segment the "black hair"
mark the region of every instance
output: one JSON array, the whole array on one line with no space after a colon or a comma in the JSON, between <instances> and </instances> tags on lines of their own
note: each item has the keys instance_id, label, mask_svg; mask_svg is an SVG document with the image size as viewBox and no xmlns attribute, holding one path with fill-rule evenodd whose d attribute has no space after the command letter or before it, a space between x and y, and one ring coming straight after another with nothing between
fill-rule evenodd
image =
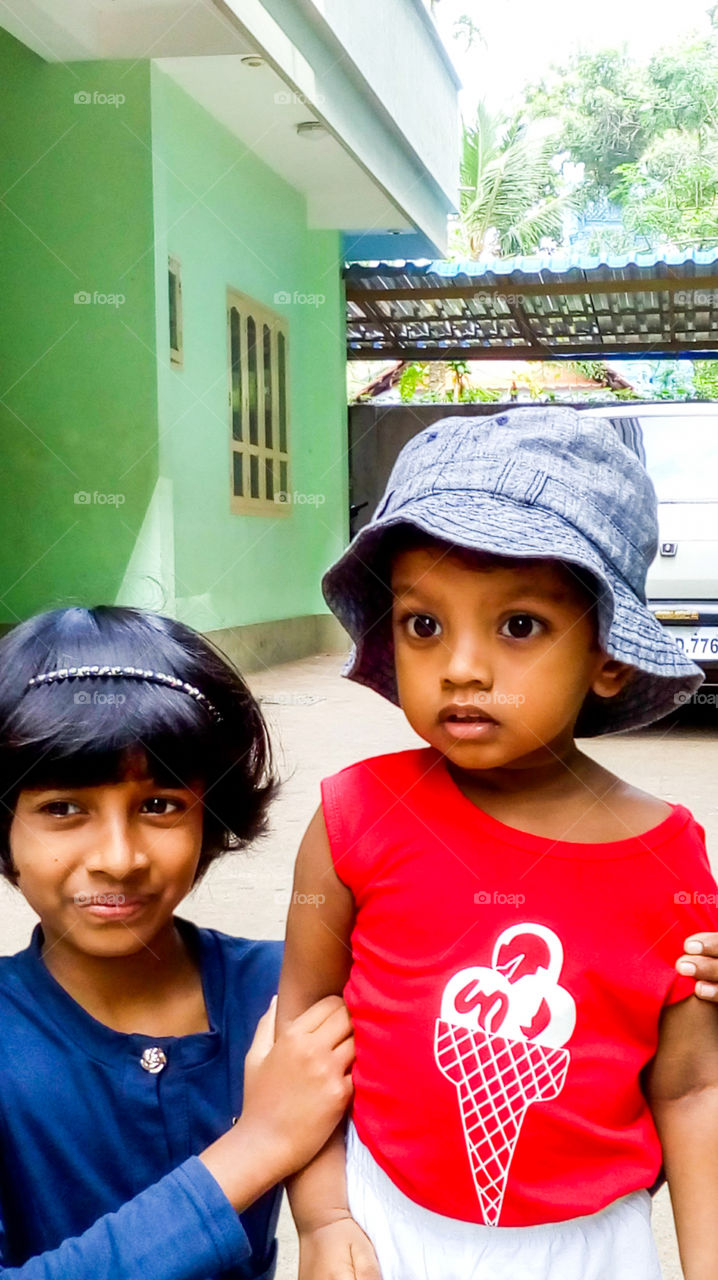
<instances>
[{"instance_id":1,"label":"black hair","mask_svg":"<svg viewBox=\"0 0 718 1280\"><path fill-rule=\"evenodd\" d=\"M144 755L147 771L158 786L189 788L203 784L203 833L197 880L221 853L246 846L266 829L266 811L277 785L267 729L258 704L232 662L199 633L168 617L139 609L102 605L91 608L73 607L47 611L22 622L0 640L0 874L14 881L9 834L18 794L25 788L99 785L122 781L137 753ZM29 687L28 680L50 670L93 665L139 667L174 676L200 690L222 717L218 723L197 700L182 690L148 681L118 676L67 679Z\"/></svg>"}]
</instances>

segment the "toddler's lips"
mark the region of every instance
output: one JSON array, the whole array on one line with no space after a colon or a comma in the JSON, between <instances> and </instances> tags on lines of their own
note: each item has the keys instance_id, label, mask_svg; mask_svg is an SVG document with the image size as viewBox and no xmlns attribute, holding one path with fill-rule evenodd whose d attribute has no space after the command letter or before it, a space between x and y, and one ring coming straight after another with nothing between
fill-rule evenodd
<instances>
[{"instance_id":1,"label":"toddler's lips","mask_svg":"<svg viewBox=\"0 0 718 1280\"><path fill-rule=\"evenodd\" d=\"M484 710L474 704L453 703L442 709L439 715L439 720L446 733L453 738L461 740L482 738L498 726L498 722Z\"/></svg>"}]
</instances>

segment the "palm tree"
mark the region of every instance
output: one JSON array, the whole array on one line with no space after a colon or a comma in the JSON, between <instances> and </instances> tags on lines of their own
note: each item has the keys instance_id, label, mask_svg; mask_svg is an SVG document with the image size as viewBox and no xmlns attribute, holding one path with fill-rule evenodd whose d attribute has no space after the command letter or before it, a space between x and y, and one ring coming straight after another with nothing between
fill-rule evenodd
<instances>
[{"instance_id":1,"label":"palm tree","mask_svg":"<svg viewBox=\"0 0 718 1280\"><path fill-rule=\"evenodd\" d=\"M464 124L461 166L461 185L459 247L470 258L477 259L488 251L502 256L529 253L539 247L543 239L561 242L564 215L574 202L571 193L556 194L556 173L552 165L554 146L551 137L536 135L522 119L507 123L491 117L484 106L480 103L473 126Z\"/></svg>"}]
</instances>

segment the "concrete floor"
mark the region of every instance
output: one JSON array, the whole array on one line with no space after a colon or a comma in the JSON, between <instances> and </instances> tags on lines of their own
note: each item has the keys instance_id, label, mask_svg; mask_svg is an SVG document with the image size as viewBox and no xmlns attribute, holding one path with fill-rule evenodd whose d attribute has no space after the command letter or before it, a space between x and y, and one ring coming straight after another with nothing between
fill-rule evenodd
<instances>
[{"instance_id":1,"label":"concrete floor","mask_svg":"<svg viewBox=\"0 0 718 1280\"><path fill-rule=\"evenodd\" d=\"M418 744L401 713L373 693L339 678L340 659L323 655L266 670L249 678L269 721L284 784L274 810L272 830L253 853L221 860L189 899L183 913L199 924L255 937L281 937L292 878L293 862L300 837L319 800L319 779L360 758ZM715 870L718 866L718 797L714 786L718 763L718 714L685 715L679 720L670 719L646 731L582 744L591 755L629 781L665 799L686 804L705 828ZM19 895L2 882L0 886L1 951L7 954L25 945L35 918ZM680 1280L669 1202L665 1191L657 1199L654 1218L665 1280ZM296 1244L292 1224L285 1209L281 1222L279 1280L296 1280Z\"/></svg>"}]
</instances>

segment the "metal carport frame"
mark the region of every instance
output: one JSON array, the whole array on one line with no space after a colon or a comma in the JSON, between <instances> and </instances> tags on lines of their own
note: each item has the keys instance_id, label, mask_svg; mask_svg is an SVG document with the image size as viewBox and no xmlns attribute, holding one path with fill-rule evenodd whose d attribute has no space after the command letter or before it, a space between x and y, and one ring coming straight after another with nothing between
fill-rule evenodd
<instances>
[{"instance_id":1,"label":"metal carport frame","mask_svg":"<svg viewBox=\"0 0 718 1280\"><path fill-rule=\"evenodd\" d=\"M347 358L415 361L503 359L523 360L718 357L718 249L684 251L599 258L562 253L470 263L447 262L364 265L352 264L345 269L347 305Z\"/></svg>"}]
</instances>

